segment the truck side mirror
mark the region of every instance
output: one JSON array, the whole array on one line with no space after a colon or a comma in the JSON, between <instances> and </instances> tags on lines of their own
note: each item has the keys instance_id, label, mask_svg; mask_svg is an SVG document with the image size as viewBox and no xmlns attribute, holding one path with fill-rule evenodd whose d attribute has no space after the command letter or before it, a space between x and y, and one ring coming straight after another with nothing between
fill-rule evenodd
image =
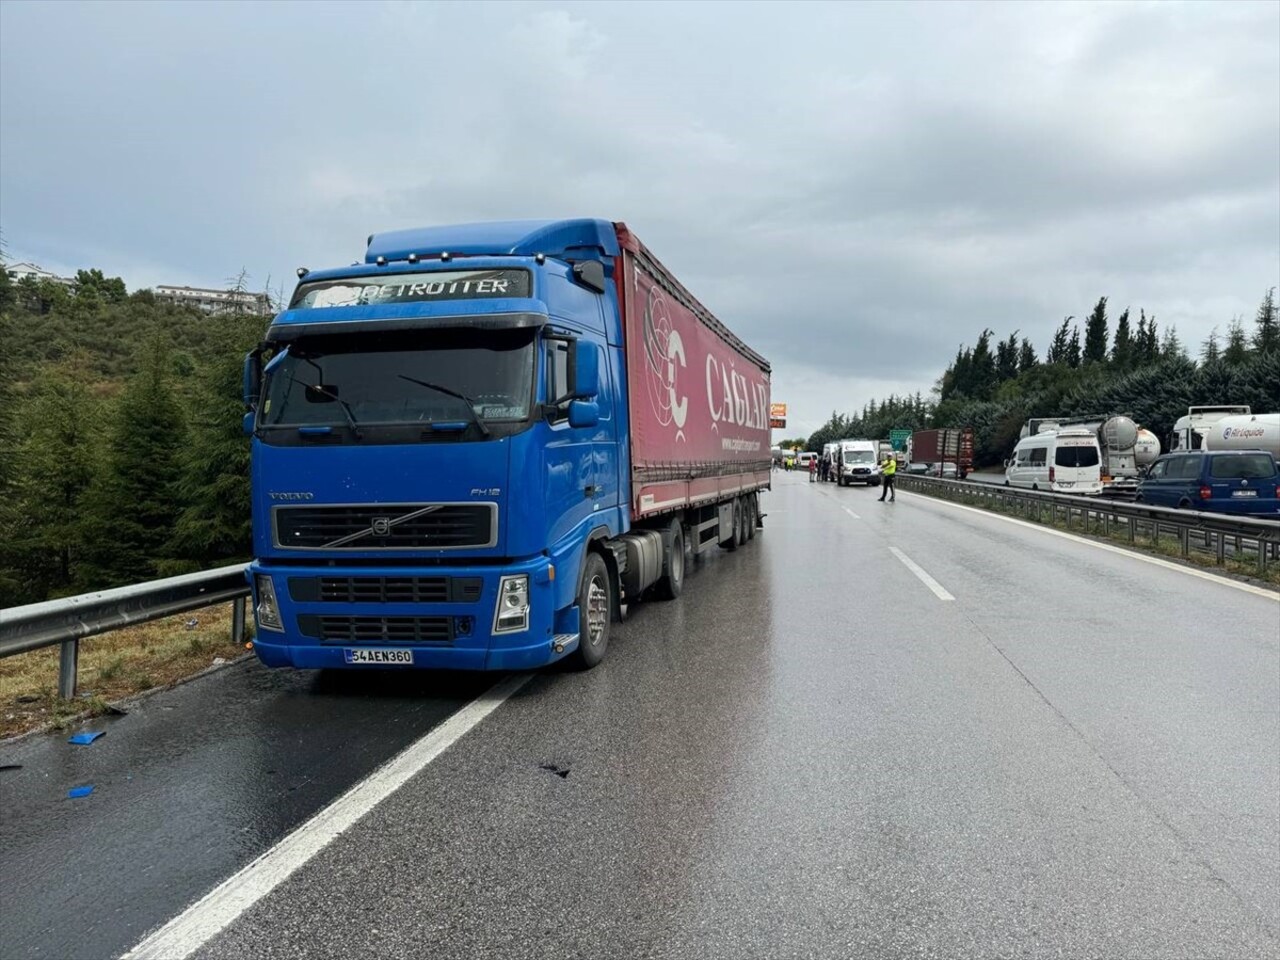
<instances>
[{"instance_id":1,"label":"truck side mirror","mask_svg":"<svg viewBox=\"0 0 1280 960\"><path fill-rule=\"evenodd\" d=\"M572 369L570 373L570 397L579 400L591 400L599 394L599 351L595 343L585 340L576 340L572 346Z\"/></svg>"},{"instance_id":2,"label":"truck side mirror","mask_svg":"<svg viewBox=\"0 0 1280 960\"><path fill-rule=\"evenodd\" d=\"M260 386L262 376L261 349L259 348L246 355L243 368L242 393L244 405L249 410L256 409L259 399Z\"/></svg>"}]
</instances>

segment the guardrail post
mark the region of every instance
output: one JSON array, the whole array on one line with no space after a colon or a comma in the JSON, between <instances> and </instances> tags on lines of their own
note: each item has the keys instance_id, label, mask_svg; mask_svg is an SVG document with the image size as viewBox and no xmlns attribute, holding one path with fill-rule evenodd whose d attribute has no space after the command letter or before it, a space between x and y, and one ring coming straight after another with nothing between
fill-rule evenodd
<instances>
[{"instance_id":1,"label":"guardrail post","mask_svg":"<svg viewBox=\"0 0 1280 960\"><path fill-rule=\"evenodd\" d=\"M1190 530L1185 527L1179 527L1178 534L1180 554L1184 558L1189 555L1190 543Z\"/></svg>"},{"instance_id":2,"label":"guardrail post","mask_svg":"<svg viewBox=\"0 0 1280 960\"><path fill-rule=\"evenodd\" d=\"M59 683L58 694L61 699L69 700L74 698L77 684L78 658L78 648L79 642L78 638L61 642Z\"/></svg>"},{"instance_id":3,"label":"guardrail post","mask_svg":"<svg viewBox=\"0 0 1280 960\"><path fill-rule=\"evenodd\" d=\"M1226 535L1222 532L1218 532L1216 538L1216 561L1217 565L1221 566L1225 565L1225 543Z\"/></svg>"},{"instance_id":4,"label":"guardrail post","mask_svg":"<svg viewBox=\"0 0 1280 960\"><path fill-rule=\"evenodd\" d=\"M238 645L245 642L246 599L242 597L232 601L232 624L231 628L232 642Z\"/></svg>"}]
</instances>

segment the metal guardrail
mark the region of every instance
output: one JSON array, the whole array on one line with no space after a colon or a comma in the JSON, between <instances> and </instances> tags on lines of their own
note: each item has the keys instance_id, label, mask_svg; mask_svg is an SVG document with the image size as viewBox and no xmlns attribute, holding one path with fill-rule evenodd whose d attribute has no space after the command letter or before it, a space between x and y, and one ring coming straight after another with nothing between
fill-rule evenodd
<instances>
[{"instance_id":1,"label":"metal guardrail","mask_svg":"<svg viewBox=\"0 0 1280 960\"><path fill-rule=\"evenodd\" d=\"M1134 543L1140 530L1149 531L1150 540L1158 541L1162 533L1171 533L1178 541L1181 556L1188 557L1194 546L1214 554L1217 565L1224 565L1228 556L1241 561L1252 556L1259 577L1265 577L1270 566L1280 562L1280 520L1225 515L1217 513L1169 508L1127 501L1029 490L976 482L951 480L900 474L897 482L901 488L949 500L976 501L1009 508L1033 521L1063 519L1069 528L1078 516L1084 532L1100 533L1109 538L1118 530Z\"/></svg>"},{"instance_id":2,"label":"metal guardrail","mask_svg":"<svg viewBox=\"0 0 1280 960\"><path fill-rule=\"evenodd\" d=\"M245 598L249 593L244 563L202 572L0 610L0 658L61 643L59 696L69 700L75 692L80 640L101 633L228 601L233 603L232 633L234 642L243 642L245 631Z\"/></svg>"}]
</instances>

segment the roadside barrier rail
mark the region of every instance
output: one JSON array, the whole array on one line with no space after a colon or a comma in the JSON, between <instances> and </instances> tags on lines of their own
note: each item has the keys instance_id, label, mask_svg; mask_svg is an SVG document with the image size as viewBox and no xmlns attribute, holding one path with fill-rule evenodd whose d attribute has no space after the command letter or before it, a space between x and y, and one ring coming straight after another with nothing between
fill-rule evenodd
<instances>
[{"instance_id":1,"label":"roadside barrier rail","mask_svg":"<svg viewBox=\"0 0 1280 960\"><path fill-rule=\"evenodd\" d=\"M59 696L67 700L75 695L80 640L94 635L224 602L232 602L232 639L239 644L245 639L245 598L250 594L243 563L202 572L0 610L0 658L61 643Z\"/></svg>"},{"instance_id":2,"label":"roadside barrier rail","mask_svg":"<svg viewBox=\"0 0 1280 960\"><path fill-rule=\"evenodd\" d=\"M1069 529L1078 518L1081 531L1112 538L1118 533L1134 544L1140 531L1156 543L1162 534L1171 534L1178 540L1180 556L1186 558L1193 549L1213 554L1217 565L1225 565L1227 558L1246 563L1252 557L1259 577L1266 577L1269 567L1280 562L1280 519L1232 516L1213 512L1177 509L1121 500L1037 491L982 483L899 474L899 488L949 500L1008 509L1036 522L1063 520Z\"/></svg>"}]
</instances>

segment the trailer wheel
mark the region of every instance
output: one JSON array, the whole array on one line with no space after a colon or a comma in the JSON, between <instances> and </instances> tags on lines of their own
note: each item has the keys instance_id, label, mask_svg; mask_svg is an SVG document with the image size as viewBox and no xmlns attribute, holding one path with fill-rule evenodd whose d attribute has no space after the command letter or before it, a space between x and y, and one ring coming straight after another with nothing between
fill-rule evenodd
<instances>
[{"instance_id":1,"label":"trailer wheel","mask_svg":"<svg viewBox=\"0 0 1280 960\"><path fill-rule=\"evenodd\" d=\"M656 597L663 600L673 600L681 595L685 571L685 541L682 525L678 517L673 519L664 537L663 575L655 584L653 590Z\"/></svg>"},{"instance_id":2,"label":"trailer wheel","mask_svg":"<svg viewBox=\"0 0 1280 960\"><path fill-rule=\"evenodd\" d=\"M739 544L739 533L741 522L741 505L739 500L735 499L732 503L731 515L732 515L731 529L727 538L720 540L719 546L726 551L732 551L736 550Z\"/></svg>"},{"instance_id":3,"label":"trailer wheel","mask_svg":"<svg viewBox=\"0 0 1280 960\"><path fill-rule=\"evenodd\" d=\"M587 553L578 598L578 605L580 616L578 646L570 661L575 668L584 670L593 668L603 659L608 645L612 618L613 600L612 594L613 584L605 563L600 555L593 551Z\"/></svg>"},{"instance_id":4,"label":"trailer wheel","mask_svg":"<svg viewBox=\"0 0 1280 960\"><path fill-rule=\"evenodd\" d=\"M753 541L758 523L758 515L759 507L757 497L753 494L746 498L747 509L746 514L746 538L748 542Z\"/></svg>"},{"instance_id":5,"label":"trailer wheel","mask_svg":"<svg viewBox=\"0 0 1280 960\"><path fill-rule=\"evenodd\" d=\"M739 547L744 546L748 540L749 508L747 497L739 497L737 501L739 506L738 515L738 520L736 525L737 543Z\"/></svg>"}]
</instances>

